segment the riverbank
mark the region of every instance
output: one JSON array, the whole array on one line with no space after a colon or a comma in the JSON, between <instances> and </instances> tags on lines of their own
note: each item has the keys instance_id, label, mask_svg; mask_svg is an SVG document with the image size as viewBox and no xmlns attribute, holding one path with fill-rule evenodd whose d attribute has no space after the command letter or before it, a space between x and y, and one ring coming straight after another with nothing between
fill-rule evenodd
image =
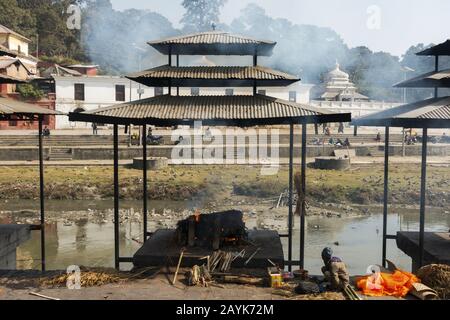
<instances>
[{"instance_id":1,"label":"riverbank","mask_svg":"<svg viewBox=\"0 0 450 320\"><path fill-rule=\"evenodd\" d=\"M263 176L259 166L212 166L173 166L157 171L149 171L148 193L151 200L191 201L206 206L210 204L217 205L233 202L234 197L239 196L253 198L256 204L259 199L276 198L288 188L288 166L281 166L275 175ZM331 171L307 169L307 198L313 205L327 203L368 205L381 203L383 198L383 164L371 164L369 165L353 165L351 169L346 171ZM84 166L86 167L47 167L45 171L45 194L47 199L66 200L91 200L110 199L113 195L113 177L110 167ZM3 167L0 173L0 201L6 201L14 199L37 199L39 195L37 170L33 167ZM418 204L420 187L420 166L413 164L393 164L390 168L390 188L389 201L398 204ZM446 207L450 201L450 183L448 166L433 166L429 165L427 177L427 202L436 207ZM122 166L119 171L120 181L120 197L124 200L142 200L142 171Z\"/></svg>"}]
</instances>

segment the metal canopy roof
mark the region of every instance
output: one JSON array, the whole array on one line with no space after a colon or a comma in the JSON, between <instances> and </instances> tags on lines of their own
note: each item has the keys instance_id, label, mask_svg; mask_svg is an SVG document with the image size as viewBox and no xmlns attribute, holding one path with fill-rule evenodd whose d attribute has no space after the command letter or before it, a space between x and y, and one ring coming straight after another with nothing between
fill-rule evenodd
<instances>
[{"instance_id":1,"label":"metal canopy roof","mask_svg":"<svg viewBox=\"0 0 450 320\"><path fill-rule=\"evenodd\" d=\"M28 116L51 115L62 115L63 113L54 110L48 109L31 104L16 100L0 97L0 119L8 119L12 116L25 116L30 117Z\"/></svg>"},{"instance_id":2,"label":"metal canopy roof","mask_svg":"<svg viewBox=\"0 0 450 320\"><path fill-rule=\"evenodd\" d=\"M419 128L450 128L450 97L445 97L435 98L410 104L404 105L379 112L353 120L352 124L358 126L383 126L396 127Z\"/></svg>"},{"instance_id":3,"label":"metal canopy roof","mask_svg":"<svg viewBox=\"0 0 450 320\"><path fill-rule=\"evenodd\" d=\"M427 56L449 56L450 54L450 40L448 40L440 44L427 49L418 53L416 53L416 55Z\"/></svg>"},{"instance_id":4,"label":"metal canopy roof","mask_svg":"<svg viewBox=\"0 0 450 320\"><path fill-rule=\"evenodd\" d=\"M127 78L147 86L164 87L164 86L187 87L222 87L226 86L233 87L239 87L252 86L256 83L257 86L286 86L301 80L299 78L289 74L277 71L261 66L238 66L184 67L172 67L168 65L164 65L159 67L129 75Z\"/></svg>"},{"instance_id":5,"label":"metal canopy roof","mask_svg":"<svg viewBox=\"0 0 450 320\"><path fill-rule=\"evenodd\" d=\"M196 121L202 121L204 125L216 126L214 125L245 126L302 123L347 122L351 119L351 114L334 114L328 111L307 105L299 104L262 95L248 96L179 96L163 95L155 97L127 103L116 105L87 112L77 113L69 113L69 121L78 121L117 124L147 124L159 126L188 125Z\"/></svg>"},{"instance_id":6,"label":"metal canopy roof","mask_svg":"<svg viewBox=\"0 0 450 320\"><path fill-rule=\"evenodd\" d=\"M435 72L430 72L405 81L403 81L393 86L395 87L404 88L435 88L437 87L446 88L450 87L450 69L446 70Z\"/></svg>"},{"instance_id":7,"label":"metal canopy roof","mask_svg":"<svg viewBox=\"0 0 450 320\"><path fill-rule=\"evenodd\" d=\"M2 74L0 74L0 84L16 84L27 83L27 81L23 80L17 78Z\"/></svg>"},{"instance_id":8,"label":"metal canopy roof","mask_svg":"<svg viewBox=\"0 0 450 320\"><path fill-rule=\"evenodd\" d=\"M163 54L184 55L250 55L271 56L273 48L277 42L262 40L258 40L238 35L217 31L206 32L170 38L148 42L148 44Z\"/></svg>"}]
</instances>

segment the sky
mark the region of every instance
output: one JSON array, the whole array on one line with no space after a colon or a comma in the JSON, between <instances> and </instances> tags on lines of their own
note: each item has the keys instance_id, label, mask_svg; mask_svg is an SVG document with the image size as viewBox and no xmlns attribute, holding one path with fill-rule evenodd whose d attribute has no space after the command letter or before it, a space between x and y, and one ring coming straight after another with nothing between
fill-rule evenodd
<instances>
[{"instance_id":1,"label":"sky","mask_svg":"<svg viewBox=\"0 0 450 320\"><path fill-rule=\"evenodd\" d=\"M364 45L375 51L384 51L400 56L412 45L420 44L440 43L450 38L448 26L450 19L450 0L445 0L229 0L222 10L221 22L229 23L240 14L240 10L250 3L255 3L264 8L267 14L274 17L287 19L297 24L310 24L334 29L350 47ZM179 22L185 10L181 5L182 0L111 0L115 10L124 10L129 8L146 9L160 13L169 19L175 27L180 27Z\"/></svg>"}]
</instances>

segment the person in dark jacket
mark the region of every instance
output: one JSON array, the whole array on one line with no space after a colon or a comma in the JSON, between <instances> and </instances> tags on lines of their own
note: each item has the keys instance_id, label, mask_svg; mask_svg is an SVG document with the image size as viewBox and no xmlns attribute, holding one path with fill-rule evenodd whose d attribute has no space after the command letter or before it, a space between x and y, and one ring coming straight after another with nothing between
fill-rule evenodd
<instances>
[{"instance_id":1,"label":"person in dark jacket","mask_svg":"<svg viewBox=\"0 0 450 320\"><path fill-rule=\"evenodd\" d=\"M323 249L321 256L325 266L322 267L322 273L324 274L326 282L330 282L331 288L333 290L343 290L349 283L349 275L345 263L339 258L333 256L333 252L331 248L328 247Z\"/></svg>"}]
</instances>

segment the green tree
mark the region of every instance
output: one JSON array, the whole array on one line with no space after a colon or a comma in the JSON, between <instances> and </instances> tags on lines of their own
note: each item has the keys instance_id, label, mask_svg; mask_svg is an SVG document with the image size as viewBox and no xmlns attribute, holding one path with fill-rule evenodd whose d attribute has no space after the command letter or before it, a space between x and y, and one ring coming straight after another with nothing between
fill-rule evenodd
<instances>
[{"instance_id":1,"label":"green tree","mask_svg":"<svg viewBox=\"0 0 450 320\"><path fill-rule=\"evenodd\" d=\"M227 0L183 0L182 5L186 10L181 22L184 26L184 32L201 32L208 31L212 30L212 25L219 25L219 18L221 9L225 4Z\"/></svg>"}]
</instances>

